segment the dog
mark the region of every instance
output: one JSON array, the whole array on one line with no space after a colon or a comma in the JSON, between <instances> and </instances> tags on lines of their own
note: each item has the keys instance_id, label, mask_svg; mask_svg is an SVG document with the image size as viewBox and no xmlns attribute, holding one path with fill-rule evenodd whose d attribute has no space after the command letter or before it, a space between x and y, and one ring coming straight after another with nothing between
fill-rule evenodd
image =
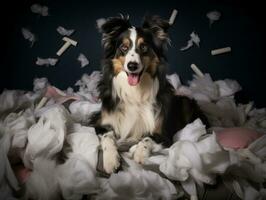
<instances>
[{"instance_id":1,"label":"dog","mask_svg":"<svg viewBox=\"0 0 266 200\"><path fill-rule=\"evenodd\" d=\"M101 145L103 152L103 169L108 175L114 172L120 167L120 158L117 145L117 139L134 143L142 142L142 147L145 151L138 149L133 157L137 162L142 163L153 144L161 143L165 146L171 145L173 135L187 124L198 118L207 123L205 118L195 101L183 96L177 96L172 86L168 81L166 77L167 67L167 60L165 54L170 40L168 35L169 23L158 16L146 16L141 27L135 27L131 25L127 16L110 17L102 24L100 31L102 34L102 42L104 57L102 61L102 77L98 85L99 95L102 102L102 107L101 112L95 114L92 121L99 127L109 127L108 132L103 134L101 138Z\"/></svg>"}]
</instances>

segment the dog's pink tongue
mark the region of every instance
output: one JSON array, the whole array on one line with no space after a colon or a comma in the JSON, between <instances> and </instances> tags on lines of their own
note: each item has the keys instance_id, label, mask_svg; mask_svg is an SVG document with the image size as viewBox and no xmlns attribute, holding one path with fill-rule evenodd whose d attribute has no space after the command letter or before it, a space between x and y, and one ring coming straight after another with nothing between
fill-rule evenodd
<instances>
[{"instance_id":1,"label":"dog's pink tongue","mask_svg":"<svg viewBox=\"0 0 266 200\"><path fill-rule=\"evenodd\" d=\"M134 86L138 84L139 80L139 75L137 74L129 74L128 77L128 83L132 86Z\"/></svg>"}]
</instances>

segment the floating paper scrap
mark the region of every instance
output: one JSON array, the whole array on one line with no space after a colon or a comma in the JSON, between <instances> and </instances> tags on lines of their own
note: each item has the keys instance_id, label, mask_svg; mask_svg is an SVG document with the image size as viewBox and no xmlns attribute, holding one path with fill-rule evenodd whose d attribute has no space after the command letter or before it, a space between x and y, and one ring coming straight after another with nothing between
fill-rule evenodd
<instances>
[{"instance_id":1,"label":"floating paper scrap","mask_svg":"<svg viewBox=\"0 0 266 200\"><path fill-rule=\"evenodd\" d=\"M89 61L84 54L80 53L80 54L77 59L80 63L82 68L89 64Z\"/></svg>"},{"instance_id":2,"label":"floating paper scrap","mask_svg":"<svg viewBox=\"0 0 266 200\"><path fill-rule=\"evenodd\" d=\"M180 80L179 76L175 73L176 74L166 75L167 79L172 86L173 86L175 90L178 90L176 89L182 85Z\"/></svg>"},{"instance_id":3,"label":"floating paper scrap","mask_svg":"<svg viewBox=\"0 0 266 200\"><path fill-rule=\"evenodd\" d=\"M219 20L221 16L221 13L215 10L213 11L211 11L206 14L206 16L209 20L209 25L211 28L211 26L214 22Z\"/></svg>"},{"instance_id":4,"label":"floating paper scrap","mask_svg":"<svg viewBox=\"0 0 266 200\"><path fill-rule=\"evenodd\" d=\"M48 7L46 6L42 6L39 4L33 4L30 9L32 9L30 10L34 13L39 14L42 16L47 16L49 15L48 11Z\"/></svg>"},{"instance_id":5,"label":"floating paper scrap","mask_svg":"<svg viewBox=\"0 0 266 200\"><path fill-rule=\"evenodd\" d=\"M211 50L211 55L217 55L229 52L231 52L231 47L224 47L226 48L222 48Z\"/></svg>"},{"instance_id":6,"label":"floating paper scrap","mask_svg":"<svg viewBox=\"0 0 266 200\"><path fill-rule=\"evenodd\" d=\"M169 20L169 24L172 25L173 25L173 24L178 13L178 12L175 8L172 12L171 16Z\"/></svg>"},{"instance_id":7,"label":"floating paper scrap","mask_svg":"<svg viewBox=\"0 0 266 200\"><path fill-rule=\"evenodd\" d=\"M64 36L69 36L73 34L75 30L74 29L70 29L68 30L61 26L60 26L56 29L58 33Z\"/></svg>"},{"instance_id":8,"label":"floating paper scrap","mask_svg":"<svg viewBox=\"0 0 266 200\"><path fill-rule=\"evenodd\" d=\"M106 21L106 19L104 18L100 18L96 20L97 27L100 32L102 26Z\"/></svg>"},{"instance_id":9,"label":"floating paper scrap","mask_svg":"<svg viewBox=\"0 0 266 200\"><path fill-rule=\"evenodd\" d=\"M48 79L45 77L41 78L35 78L33 82L33 91L36 92L44 90L49 84Z\"/></svg>"},{"instance_id":10,"label":"floating paper scrap","mask_svg":"<svg viewBox=\"0 0 266 200\"><path fill-rule=\"evenodd\" d=\"M194 64L191 64L191 67L194 72L198 77L202 77L203 79L204 75L200 69Z\"/></svg>"},{"instance_id":11,"label":"floating paper scrap","mask_svg":"<svg viewBox=\"0 0 266 200\"><path fill-rule=\"evenodd\" d=\"M38 57L36 63L36 65L43 66L44 65L48 67L49 66L53 66L57 63L58 59L52 58L47 58L45 59Z\"/></svg>"},{"instance_id":12,"label":"floating paper scrap","mask_svg":"<svg viewBox=\"0 0 266 200\"><path fill-rule=\"evenodd\" d=\"M35 35L28 30L29 29L23 28L22 27L22 31L23 37L31 42L31 47L32 47L34 43L36 40L36 39Z\"/></svg>"},{"instance_id":13,"label":"floating paper scrap","mask_svg":"<svg viewBox=\"0 0 266 200\"><path fill-rule=\"evenodd\" d=\"M200 39L198 35L194 32L193 31L190 35L191 39L187 42L187 46L181 48L180 50L183 51L188 49L193 46L193 43L197 45L199 48Z\"/></svg>"}]
</instances>

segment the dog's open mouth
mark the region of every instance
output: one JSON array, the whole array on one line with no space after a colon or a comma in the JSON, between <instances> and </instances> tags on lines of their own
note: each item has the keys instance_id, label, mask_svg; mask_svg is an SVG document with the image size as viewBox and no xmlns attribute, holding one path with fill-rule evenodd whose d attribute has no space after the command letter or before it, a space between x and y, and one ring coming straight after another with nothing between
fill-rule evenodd
<instances>
[{"instance_id":1,"label":"dog's open mouth","mask_svg":"<svg viewBox=\"0 0 266 200\"><path fill-rule=\"evenodd\" d=\"M127 73L128 77L128 84L132 86L136 86L140 81L140 76L141 78L142 71L139 73Z\"/></svg>"},{"instance_id":2,"label":"dog's open mouth","mask_svg":"<svg viewBox=\"0 0 266 200\"><path fill-rule=\"evenodd\" d=\"M134 86L138 84L140 80L140 74L134 73L128 73L128 81L129 85Z\"/></svg>"}]
</instances>

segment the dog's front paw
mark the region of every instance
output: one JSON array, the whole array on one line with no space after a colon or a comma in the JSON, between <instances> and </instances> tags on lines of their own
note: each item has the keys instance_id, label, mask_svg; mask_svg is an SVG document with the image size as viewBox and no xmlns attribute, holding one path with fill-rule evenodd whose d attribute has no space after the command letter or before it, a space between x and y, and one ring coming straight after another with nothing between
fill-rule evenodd
<instances>
[{"instance_id":1,"label":"dog's front paw","mask_svg":"<svg viewBox=\"0 0 266 200\"><path fill-rule=\"evenodd\" d=\"M162 148L163 147L159 144L156 144L150 137L146 137L136 145L131 148L131 153L133 153L133 158L136 162L140 164L144 164L146 159L149 158L152 152L156 152L161 150Z\"/></svg>"},{"instance_id":2,"label":"dog's front paw","mask_svg":"<svg viewBox=\"0 0 266 200\"><path fill-rule=\"evenodd\" d=\"M118 151L115 149L111 149L113 150L109 150L103 151L103 167L106 173L110 174L116 172L120 166L120 157Z\"/></svg>"},{"instance_id":3,"label":"dog's front paw","mask_svg":"<svg viewBox=\"0 0 266 200\"><path fill-rule=\"evenodd\" d=\"M135 161L136 162L140 164L144 164L145 160L146 159L150 156L151 152L151 149L141 141L141 142L138 143L136 149L134 153L133 158Z\"/></svg>"},{"instance_id":4,"label":"dog's front paw","mask_svg":"<svg viewBox=\"0 0 266 200\"><path fill-rule=\"evenodd\" d=\"M120 165L120 158L115 141L115 139L112 132L109 132L103 136L101 140L101 142L103 153L103 169L104 169L106 173L110 174L117 171Z\"/></svg>"},{"instance_id":5,"label":"dog's front paw","mask_svg":"<svg viewBox=\"0 0 266 200\"><path fill-rule=\"evenodd\" d=\"M153 146L153 141L148 137L145 138L141 141L139 142L135 148L134 155L133 153L133 158L136 162L140 164L144 164L145 160L151 155L151 153Z\"/></svg>"}]
</instances>

